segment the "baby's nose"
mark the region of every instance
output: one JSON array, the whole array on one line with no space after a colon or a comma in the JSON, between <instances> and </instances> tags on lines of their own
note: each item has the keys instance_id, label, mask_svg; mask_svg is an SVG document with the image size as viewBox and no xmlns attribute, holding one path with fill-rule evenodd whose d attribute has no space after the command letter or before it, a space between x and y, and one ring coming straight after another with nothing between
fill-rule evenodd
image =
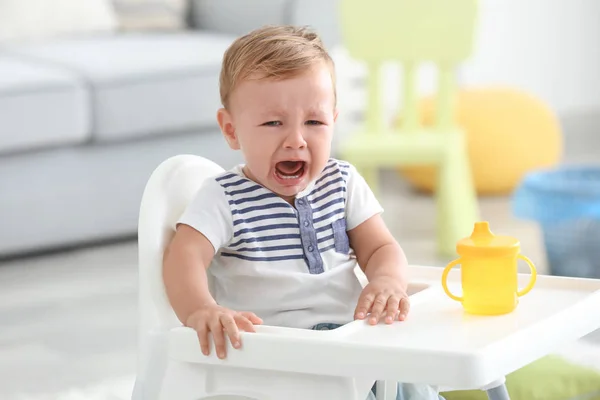
<instances>
[{"instance_id":1,"label":"baby's nose","mask_svg":"<svg viewBox=\"0 0 600 400\"><path fill-rule=\"evenodd\" d=\"M306 143L305 139L301 130L296 129L294 130L290 130L289 134L286 137L284 144L284 148L300 149L306 147Z\"/></svg>"}]
</instances>

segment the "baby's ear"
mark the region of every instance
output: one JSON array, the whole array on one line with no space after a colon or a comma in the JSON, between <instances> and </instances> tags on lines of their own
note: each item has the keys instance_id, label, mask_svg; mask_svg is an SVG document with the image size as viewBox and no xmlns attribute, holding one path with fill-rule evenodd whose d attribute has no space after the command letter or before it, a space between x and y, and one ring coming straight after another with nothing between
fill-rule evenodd
<instances>
[{"instance_id":1,"label":"baby's ear","mask_svg":"<svg viewBox=\"0 0 600 400\"><path fill-rule=\"evenodd\" d=\"M232 117L229 111L224 108L220 108L217 113L217 120L221 130L227 141L231 149L235 150L239 150L240 146L239 141L236 134L234 122Z\"/></svg>"}]
</instances>

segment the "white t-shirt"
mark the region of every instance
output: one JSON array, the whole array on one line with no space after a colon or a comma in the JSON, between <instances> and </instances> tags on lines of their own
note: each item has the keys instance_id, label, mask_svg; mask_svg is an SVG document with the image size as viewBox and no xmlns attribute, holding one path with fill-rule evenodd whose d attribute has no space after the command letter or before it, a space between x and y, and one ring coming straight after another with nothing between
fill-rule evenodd
<instances>
[{"instance_id":1,"label":"white t-shirt","mask_svg":"<svg viewBox=\"0 0 600 400\"><path fill-rule=\"evenodd\" d=\"M343 324L352 321L361 286L354 272L357 262L349 243L347 232L383 210L367 184L352 165L331 158L319 177L295 198L295 207L264 187L245 177L241 165L212 179L206 180L178 222L190 226L203 234L217 250L208 271L214 280L213 296L220 305L239 311L251 311L261 317L265 325L309 328L321 322Z\"/></svg>"}]
</instances>

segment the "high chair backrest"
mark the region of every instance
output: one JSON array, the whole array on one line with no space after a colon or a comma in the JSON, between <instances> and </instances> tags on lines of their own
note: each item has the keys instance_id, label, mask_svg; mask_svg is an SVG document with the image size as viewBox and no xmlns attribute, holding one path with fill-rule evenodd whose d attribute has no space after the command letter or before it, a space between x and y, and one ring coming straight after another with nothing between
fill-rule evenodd
<instances>
[{"instance_id":1,"label":"high chair backrest","mask_svg":"<svg viewBox=\"0 0 600 400\"><path fill-rule=\"evenodd\" d=\"M209 160L198 156L188 155L179 155L168 159L159 165L152 174L148 181L143 194L140 210L138 230L139 262L139 300L140 334L141 338L153 329L167 329L181 325L174 313L166 296L162 276L162 268L163 254L175 231L175 224L205 179L216 175L223 170L220 166Z\"/></svg>"},{"instance_id":2,"label":"high chair backrest","mask_svg":"<svg viewBox=\"0 0 600 400\"><path fill-rule=\"evenodd\" d=\"M418 103L416 86L419 64L426 62L434 62L438 71L438 86L436 124L436 128L445 128L453 125L453 106L455 87L455 66L469 56L472 50L478 0L340 0L339 8L340 24L343 42L351 57L365 62L368 70L368 90L367 129L372 132L379 132L386 129L383 124L379 76L382 63L397 62L402 64L403 129L410 130L419 127Z\"/></svg>"}]
</instances>

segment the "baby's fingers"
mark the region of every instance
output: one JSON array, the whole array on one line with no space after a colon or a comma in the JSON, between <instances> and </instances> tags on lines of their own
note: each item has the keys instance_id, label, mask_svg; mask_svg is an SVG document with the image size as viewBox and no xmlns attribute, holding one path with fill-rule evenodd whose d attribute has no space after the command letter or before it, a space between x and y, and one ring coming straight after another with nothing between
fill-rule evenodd
<instances>
[{"instance_id":1,"label":"baby's fingers","mask_svg":"<svg viewBox=\"0 0 600 400\"><path fill-rule=\"evenodd\" d=\"M373 325L377 324L381 319L381 317L387 304L388 296L382 293L375 298L372 308L370 320L369 322Z\"/></svg>"},{"instance_id":2,"label":"baby's fingers","mask_svg":"<svg viewBox=\"0 0 600 400\"><path fill-rule=\"evenodd\" d=\"M367 314L371 309L375 296L373 293L363 291L358 301L357 306L355 310L355 318L361 320L365 318Z\"/></svg>"},{"instance_id":3,"label":"baby's fingers","mask_svg":"<svg viewBox=\"0 0 600 400\"><path fill-rule=\"evenodd\" d=\"M228 336L231 343L233 347L237 349L241 346L240 341L240 336L236 321L233 316L228 314L221 316L220 320L223 327Z\"/></svg>"},{"instance_id":4,"label":"baby's fingers","mask_svg":"<svg viewBox=\"0 0 600 400\"><path fill-rule=\"evenodd\" d=\"M226 358L226 349L225 342L224 331L222 323L219 318L218 318L211 322L210 328L218 357L222 359Z\"/></svg>"},{"instance_id":5,"label":"baby's fingers","mask_svg":"<svg viewBox=\"0 0 600 400\"><path fill-rule=\"evenodd\" d=\"M241 314L237 314L234 318L237 326L241 331L248 332L255 332L254 325L248 318Z\"/></svg>"},{"instance_id":6,"label":"baby's fingers","mask_svg":"<svg viewBox=\"0 0 600 400\"><path fill-rule=\"evenodd\" d=\"M247 319L253 324L256 325L260 325L263 323L262 319L255 315L254 313L250 312L241 312L240 314ZM251 331L254 332L254 328L253 327Z\"/></svg>"},{"instance_id":7,"label":"baby's fingers","mask_svg":"<svg viewBox=\"0 0 600 400\"><path fill-rule=\"evenodd\" d=\"M199 326L195 327L199 341L202 353L207 356L210 354L209 339L208 337L209 331L207 326L206 323L201 323Z\"/></svg>"},{"instance_id":8,"label":"baby's fingers","mask_svg":"<svg viewBox=\"0 0 600 400\"><path fill-rule=\"evenodd\" d=\"M387 324L391 324L395 320L398 313L400 301L398 297L394 296L390 296L388 299L386 309L386 317L385 321Z\"/></svg>"},{"instance_id":9,"label":"baby's fingers","mask_svg":"<svg viewBox=\"0 0 600 400\"><path fill-rule=\"evenodd\" d=\"M401 321L405 320L410 310L410 303L409 299L405 297L401 299L398 319Z\"/></svg>"}]
</instances>

